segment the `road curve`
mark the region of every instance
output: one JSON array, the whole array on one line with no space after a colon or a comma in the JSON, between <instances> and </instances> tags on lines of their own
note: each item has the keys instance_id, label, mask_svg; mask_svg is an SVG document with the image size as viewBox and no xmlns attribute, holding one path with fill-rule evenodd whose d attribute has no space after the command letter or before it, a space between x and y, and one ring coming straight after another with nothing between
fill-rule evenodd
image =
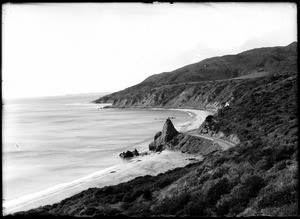
<instances>
[{"instance_id":1,"label":"road curve","mask_svg":"<svg viewBox=\"0 0 300 219\"><path fill-rule=\"evenodd\" d=\"M221 139L213 137L210 137L198 134L187 133L188 135L197 137L204 138L211 140L216 143L221 147L223 151L235 146L235 144L231 142Z\"/></svg>"}]
</instances>

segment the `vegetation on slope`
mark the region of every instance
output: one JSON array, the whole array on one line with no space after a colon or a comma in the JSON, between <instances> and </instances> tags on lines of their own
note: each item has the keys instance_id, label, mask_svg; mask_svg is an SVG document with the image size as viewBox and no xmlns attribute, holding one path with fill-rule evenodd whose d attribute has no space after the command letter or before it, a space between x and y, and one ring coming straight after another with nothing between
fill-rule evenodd
<instances>
[{"instance_id":1,"label":"vegetation on slope","mask_svg":"<svg viewBox=\"0 0 300 219\"><path fill-rule=\"evenodd\" d=\"M20 212L15 215L62 215L93 216L102 215L155 216L173 215L178 216L256 216L260 215L279 216L294 216L298 214L297 202L298 178L298 173L297 169L298 163L297 155L298 135L297 103L296 99L297 89L297 75L292 74L250 79L238 82L232 91L234 99L229 106L219 109L217 113L213 118L218 124L209 128L215 132L221 131L227 135L236 134L242 141L235 147L223 152L218 151L207 155L202 161L155 176L144 176L119 185L100 188L91 188L56 204L42 207L25 212Z\"/></svg>"},{"instance_id":2,"label":"vegetation on slope","mask_svg":"<svg viewBox=\"0 0 300 219\"><path fill-rule=\"evenodd\" d=\"M227 79L247 75L258 70L270 71L272 72L281 70L277 67L291 63L296 64L296 44L295 42L285 47L271 47L255 49L244 52L234 55L225 55L227 56L209 58L194 64L189 65L176 70L175 71L153 75L144 80L142 83L147 84L155 83L155 86L159 85L200 81L214 80Z\"/></svg>"},{"instance_id":3,"label":"vegetation on slope","mask_svg":"<svg viewBox=\"0 0 300 219\"><path fill-rule=\"evenodd\" d=\"M222 107L231 98L230 87L234 87L236 82L232 80L231 84L224 82L220 82L216 85L215 80L229 79L242 76L255 74L262 71L271 74L285 74L289 73L294 74L297 72L297 43L295 42L285 47L275 47L254 49L235 55L230 55L206 59L198 63L186 66L175 71L153 75L149 77L139 84L125 89L125 90L101 97L94 102L101 103L112 102L114 107L176 107L209 108Z\"/></svg>"}]
</instances>

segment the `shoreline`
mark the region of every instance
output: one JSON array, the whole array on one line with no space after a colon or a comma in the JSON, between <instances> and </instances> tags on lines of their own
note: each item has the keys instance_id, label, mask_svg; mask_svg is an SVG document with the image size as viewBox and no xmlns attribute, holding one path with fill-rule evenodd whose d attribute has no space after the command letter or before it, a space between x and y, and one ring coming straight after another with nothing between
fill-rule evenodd
<instances>
[{"instance_id":1,"label":"shoreline","mask_svg":"<svg viewBox=\"0 0 300 219\"><path fill-rule=\"evenodd\" d=\"M213 112L211 111L198 110L190 109L170 109L168 110L173 110L182 111L193 114L195 118L194 121L190 122L187 122L179 125L180 129L177 131L183 132L187 132L193 130L198 129L208 115L213 115Z\"/></svg>"},{"instance_id":2,"label":"shoreline","mask_svg":"<svg viewBox=\"0 0 300 219\"><path fill-rule=\"evenodd\" d=\"M128 164L119 164L96 172L70 182L59 184L41 191L20 197L3 203L4 210L5 214L14 213L20 211L24 211L46 205L50 205L61 201L87 189L93 187L99 187L99 188L110 185L114 185L131 180L137 177L147 175L156 175L178 167L183 167L192 162L192 161L187 158L194 158L199 161L204 158L200 155L183 154L181 152L165 150L160 153L155 153L151 152L150 155L140 156L132 158ZM177 110L186 112L194 117L193 121L182 123L175 128L181 132L186 132L199 127L206 117L208 115L212 114L212 112L202 110L186 109L165 109L168 110ZM144 152L149 149L145 147L146 148L139 152ZM113 174L117 172L119 174Z\"/></svg>"}]
</instances>

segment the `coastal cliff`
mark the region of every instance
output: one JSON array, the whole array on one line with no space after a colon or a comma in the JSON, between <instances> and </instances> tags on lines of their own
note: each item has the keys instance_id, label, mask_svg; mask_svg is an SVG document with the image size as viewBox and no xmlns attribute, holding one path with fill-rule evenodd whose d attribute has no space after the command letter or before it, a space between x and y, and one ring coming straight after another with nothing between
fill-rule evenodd
<instances>
[{"instance_id":1,"label":"coastal cliff","mask_svg":"<svg viewBox=\"0 0 300 219\"><path fill-rule=\"evenodd\" d=\"M219 57L210 58L194 64L186 66L175 71L152 75L140 83L124 90L107 95L94 101L96 103L112 103L112 107L153 107L176 108L211 109L218 109L232 103L240 97L240 89L243 89L243 79L261 77L274 74L297 74L297 43L295 42L285 47L274 47L254 49L235 55L230 55Z\"/></svg>"},{"instance_id":2,"label":"coastal cliff","mask_svg":"<svg viewBox=\"0 0 300 219\"><path fill-rule=\"evenodd\" d=\"M213 79L220 79L243 76L258 67L255 63L263 63L262 68L269 67L266 71L272 72L261 77L251 77L222 81L203 81L192 83L188 80L185 85L182 78L177 79L178 84L165 84L161 82L159 86L152 88L144 83L134 86L123 91L100 98L96 102L113 101L113 107L189 107L197 109L204 108L219 109L214 115L207 117L204 123L196 130L196 134L226 139L237 145L227 150L215 150L211 153L198 149L209 142L200 142L199 138L195 139L191 136L173 132L172 137L165 142L170 150L179 150L186 153L204 153L204 159L181 168L177 168L155 176L143 176L121 184L99 188L91 188L55 204L17 213L14 215L60 215L83 216L113 216L120 215L145 217L150 216L298 216L298 145L297 81L296 50L297 44L294 43L286 47L264 48L240 53L249 58L247 66L236 72L229 71ZM145 79L148 85L157 80L162 81L166 77L171 80L171 74L166 73ZM201 62L209 66L215 61L225 68L226 62L220 57ZM240 57L228 56L226 59L239 61ZM156 133L154 140L158 139L162 134ZM177 71L182 73L185 68Z\"/></svg>"}]
</instances>

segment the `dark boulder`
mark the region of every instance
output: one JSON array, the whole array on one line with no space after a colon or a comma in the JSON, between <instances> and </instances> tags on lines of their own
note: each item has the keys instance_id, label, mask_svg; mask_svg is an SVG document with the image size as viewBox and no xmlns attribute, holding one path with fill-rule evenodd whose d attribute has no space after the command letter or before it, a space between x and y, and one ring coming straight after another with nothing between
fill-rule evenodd
<instances>
[{"instance_id":1,"label":"dark boulder","mask_svg":"<svg viewBox=\"0 0 300 219\"><path fill-rule=\"evenodd\" d=\"M163 150L164 149L164 145L161 144L156 146L155 152L159 152Z\"/></svg>"},{"instance_id":2,"label":"dark boulder","mask_svg":"<svg viewBox=\"0 0 300 219\"><path fill-rule=\"evenodd\" d=\"M119 156L123 158L132 157L133 157L133 153L130 151L125 152L120 153L120 155Z\"/></svg>"},{"instance_id":3,"label":"dark boulder","mask_svg":"<svg viewBox=\"0 0 300 219\"><path fill-rule=\"evenodd\" d=\"M156 149L156 142L154 141L150 143L149 146L149 150L151 151L155 151Z\"/></svg>"},{"instance_id":4,"label":"dark boulder","mask_svg":"<svg viewBox=\"0 0 300 219\"><path fill-rule=\"evenodd\" d=\"M132 152L134 156L139 156L139 153L136 149Z\"/></svg>"},{"instance_id":5,"label":"dark boulder","mask_svg":"<svg viewBox=\"0 0 300 219\"><path fill-rule=\"evenodd\" d=\"M135 150L131 152L132 151L129 151L123 152L119 154L120 157L125 158L137 156L139 156L139 152L135 149Z\"/></svg>"}]
</instances>

